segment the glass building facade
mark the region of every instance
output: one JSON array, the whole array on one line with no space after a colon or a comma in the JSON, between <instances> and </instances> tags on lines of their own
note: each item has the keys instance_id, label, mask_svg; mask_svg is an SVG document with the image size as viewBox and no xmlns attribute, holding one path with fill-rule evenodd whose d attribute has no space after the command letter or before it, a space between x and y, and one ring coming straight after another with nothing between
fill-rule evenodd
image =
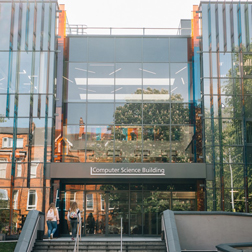
<instances>
[{"instance_id":1,"label":"glass building facade","mask_svg":"<svg viewBox=\"0 0 252 252\"><path fill-rule=\"evenodd\" d=\"M202 18L201 21L202 36L200 46L201 87L203 115L204 153L205 162L213 164L214 168L214 178L213 182L207 182L208 210L243 211L250 212L251 196L251 109L250 103L251 97L251 43L252 29L251 22L252 18L251 9L251 3L233 2L235 3L202 3L200 9Z\"/></svg>"},{"instance_id":2,"label":"glass building facade","mask_svg":"<svg viewBox=\"0 0 252 252\"><path fill-rule=\"evenodd\" d=\"M0 29L3 35L0 44L0 225L0 233L17 234L21 231L24 219L30 209L45 212L50 202L55 202L60 214L60 235L69 235L71 229L65 217L72 201L76 201L80 209L83 223L82 235L120 235L120 218L123 217L123 235L160 235L160 213L166 209L193 211L231 211L250 212L251 176L251 108L250 104L251 88L251 70L252 3L203 2L198 6L193 6L193 20L182 20L177 35L151 35L144 28L142 34L127 35L112 31L93 34L84 26L70 26L66 21L66 12L63 6L52 0L39 2L33 1L0 1ZM87 217L92 213L95 218L95 227L91 227Z\"/></svg>"}]
</instances>

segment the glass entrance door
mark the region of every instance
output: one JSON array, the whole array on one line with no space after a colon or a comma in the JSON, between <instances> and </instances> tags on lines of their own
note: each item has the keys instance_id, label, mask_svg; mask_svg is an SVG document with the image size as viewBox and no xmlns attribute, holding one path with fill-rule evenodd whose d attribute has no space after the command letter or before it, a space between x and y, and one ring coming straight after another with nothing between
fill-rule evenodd
<instances>
[{"instance_id":1,"label":"glass entrance door","mask_svg":"<svg viewBox=\"0 0 252 252\"><path fill-rule=\"evenodd\" d=\"M121 233L121 218L123 218L123 224L122 226L123 234L129 234L129 201L128 192L103 192L87 191L85 194L86 199L85 220L85 234L89 235L90 234L112 234L116 235Z\"/></svg>"}]
</instances>

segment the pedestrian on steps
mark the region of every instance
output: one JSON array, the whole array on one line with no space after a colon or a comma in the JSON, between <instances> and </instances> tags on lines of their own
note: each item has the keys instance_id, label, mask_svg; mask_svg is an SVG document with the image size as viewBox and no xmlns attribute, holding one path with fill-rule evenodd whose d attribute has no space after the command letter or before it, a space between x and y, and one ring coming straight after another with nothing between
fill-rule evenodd
<instances>
[{"instance_id":1,"label":"pedestrian on steps","mask_svg":"<svg viewBox=\"0 0 252 252\"><path fill-rule=\"evenodd\" d=\"M68 212L67 218L70 222L72 229L72 239L73 241L76 236L77 230L77 226L79 222L81 219L80 210L78 208L77 202L72 202L71 206Z\"/></svg>"},{"instance_id":2,"label":"pedestrian on steps","mask_svg":"<svg viewBox=\"0 0 252 252\"><path fill-rule=\"evenodd\" d=\"M57 224L59 224L59 214L57 208L56 208L54 203L51 203L49 206L46 216L46 220L48 228L48 239L53 239L53 235L54 235L57 229Z\"/></svg>"}]
</instances>

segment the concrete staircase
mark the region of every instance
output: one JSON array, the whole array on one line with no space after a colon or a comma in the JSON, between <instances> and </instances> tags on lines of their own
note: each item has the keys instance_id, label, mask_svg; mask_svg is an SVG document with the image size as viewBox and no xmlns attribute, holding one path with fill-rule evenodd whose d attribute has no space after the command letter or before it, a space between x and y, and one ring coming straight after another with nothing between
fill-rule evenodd
<instances>
[{"instance_id":1,"label":"concrete staircase","mask_svg":"<svg viewBox=\"0 0 252 252\"><path fill-rule=\"evenodd\" d=\"M166 252L166 247L164 241L155 241L147 239L143 241L123 241L122 248L122 252ZM99 241L95 240L93 241L89 240L80 241L79 248L79 252L120 252L121 248L120 241L115 241L107 240ZM70 241L70 239L66 240L60 240L54 239L56 240L52 240L36 241L36 242L32 251L35 252L47 252L51 251L64 252L73 252L74 246L74 241Z\"/></svg>"}]
</instances>

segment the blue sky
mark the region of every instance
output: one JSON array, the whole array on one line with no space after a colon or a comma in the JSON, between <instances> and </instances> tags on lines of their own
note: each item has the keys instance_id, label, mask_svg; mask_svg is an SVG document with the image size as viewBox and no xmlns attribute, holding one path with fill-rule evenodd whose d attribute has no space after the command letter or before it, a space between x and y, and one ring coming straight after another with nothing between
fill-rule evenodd
<instances>
[{"instance_id":1,"label":"blue sky","mask_svg":"<svg viewBox=\"0 0 252 252\"><path fill-rule=\"evenodd\" d=\"M58 0L59 4L65 4L68 20L70 24L84 24L90 27L117 27L162 28L177 28L181 19L191 19L191 12L193 8L193 5L198 5L201 0L122 0L86 0L82 1L78 0Z\"/></svg>"}]
</instances>

